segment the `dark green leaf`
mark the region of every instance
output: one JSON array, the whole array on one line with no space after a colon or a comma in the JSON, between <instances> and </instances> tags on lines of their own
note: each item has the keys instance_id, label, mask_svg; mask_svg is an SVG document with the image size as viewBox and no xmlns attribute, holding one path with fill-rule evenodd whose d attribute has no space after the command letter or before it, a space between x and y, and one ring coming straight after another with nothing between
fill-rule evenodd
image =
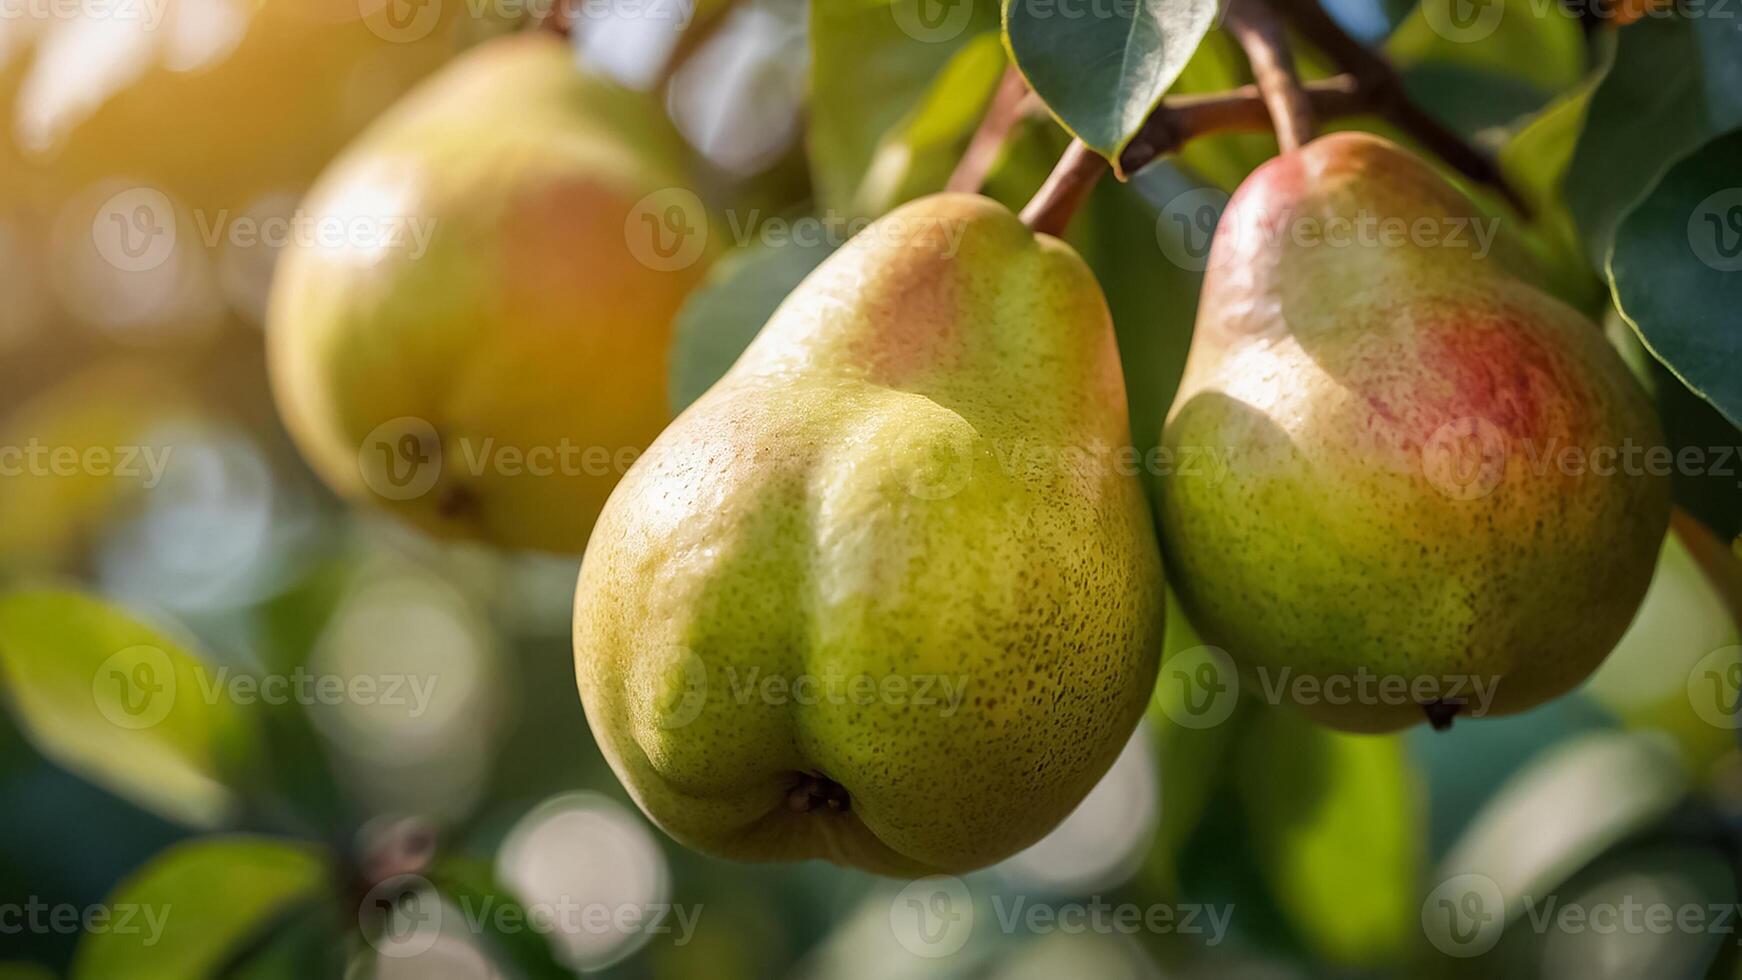
<instances>
[{"instance_id":1,"label":"dark green leaf","mask_svg":"<svg viewBox=\"0 0 1742 980\"><path fill-rule=\"evenodd\" d=\"M1592 97L1589 117L1567 176L1566 193L1592 263L1601 269L1606 263L1616 226L1673 162L1715 136L1742 125L1742 32L1733 18L1651 16L1621 29L1614 63Z\"/></svg>"},{"instance_id":2,"label":"dark green leaf","mask_svg":"<svg viewBox=\"0 0 1742 980\"><path fill-rule=\"evenodd\" d=\"M1742 426L1742 331L1737 328L1738 310L1742 310L1742 134L1740 130L1713 141L1674 166L1618 227L1609 269L1617 306L1654 355L1694 391L1709 401L1733 423Z\"/></svg>"},{"instance_id":3,"label":"dark green leaf","mask_svg":"<svg viewBox=\"0 0 1742 980\"><path fill-rule=\"evenodd\" d=\"M213 693L214 671L172 639L96 599L65 592L16 593L0 600L0 677L18 724L43 754L81 776L164 815L195 826L210 827L222 823L236 807L233 783L258 754L258 735L248 714L236 702Z\"/></svg>"},{"instance_id":4,"label":"dark green leaf","mask_svg":"<svg viewBox=\"0 0 1742 980\"><path fill-rule=\"evenodd\" d=\"M1084 7L1048 0L1006 0L1005 31L1011 52L1028 82L1068 130L1101 154L1114 161L1186 66L1210 28L1216 12L1215 0L1134 0L1124 3Z\"/></svg>"}]
</instances>

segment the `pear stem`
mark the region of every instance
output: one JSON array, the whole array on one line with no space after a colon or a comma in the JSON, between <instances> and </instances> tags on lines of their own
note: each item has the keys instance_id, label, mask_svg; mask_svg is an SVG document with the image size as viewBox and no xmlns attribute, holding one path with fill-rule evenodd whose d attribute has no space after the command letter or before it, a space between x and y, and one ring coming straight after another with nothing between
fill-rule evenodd
<instances>
[{"instance_id":1,"label":"pear stem","mask_svg":"<svg viewBox=\"0 0 1742 980\"><path fill-rule=\"evenodd\" d=\"M1074 138L1046 181L1024 208L1019 218L1034 232L1062 236L1072 217L1103 174L1109 169L1108 161L1080 140Z\"/></svg>"},{"instance_id":2,"label":"pear stem","mask_svg":"<svg viewBox=\"0 0 1742 980\"><path fill-rule=\"evenodd\" d=\"M1436 731L1446 731L1450 729L1456 716L1463 710L1464 702L1457 700L1438 700L1420 705L1432 728Z\"/></svg>"},{"instance_id":3,"label":"pear stem","mask_svg":"<svg viewBox=\"0 0 1742 980\"><path fill-rule=\"evenodd\" d=\"M1366 47L1335 22L1316 0L1271 0L1287 22L1306 40L1323 51L1345 71L1354 75L1373 110L1471 180L1494 188L1526 219L1532 211L1520 193L1509 183L1495 162L1408 98L1398 73L1384 57Z\"/></svg>"},{"instance_id":4,"label":"pear stem","mask_svg":"<svg viewBox=\"0 0 1742 980\"><path fill-rule=\"evenodd\" d=\"M1232 0L1227 11L1227 26L1245 53L1274 128L1280 149L1285 153L1296 149L1314 135L1315 127L1313 108L1297 77L1286 33L1281 23L1263 0Z\"/></svg>"},{"instance_id":5,"label":"pear stem","mask_svg":"<svg viewBox=\"0 0 1742 980\"><path fill-rule=\"evenodd\" d=\"M993 96L989 107L966 150L946 185L946 190L952 192L977 193L983 185L1011 131L1023 115L1023 104L1028 94L1027 84L1017 67L1012 63L1006 70Z\"/></svg>"}]
</instances>

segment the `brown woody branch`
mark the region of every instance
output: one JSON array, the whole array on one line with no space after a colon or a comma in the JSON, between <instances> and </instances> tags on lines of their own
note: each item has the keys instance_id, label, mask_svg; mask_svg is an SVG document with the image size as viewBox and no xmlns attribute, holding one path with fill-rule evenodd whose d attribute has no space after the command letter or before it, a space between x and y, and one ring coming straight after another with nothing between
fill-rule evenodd
<instances>
[{"instance_id":1,"label":"brown woody branch","mask_svg":"<svg viewBox=\"0 0 1742 980\"><path fill-rule=\"evenodd\" d=\"M1271 128L1271 113L1258 87L1249 85L1225 93L1168 97L1162 101L1120 156L1120 172L1133 174L1162 156L1176 151L1192 138L1216 132L1267 131ZM1060 235L1072 215L1108 167L1107 161L1080 141L1073 141L1052 174L1023 210L1022 219L1032 230ZM1364 108L1352 77L1340 76L1300 87L1315 114L1328 118L1362 112Z\"/></svg>"},{"instance_id":2,"label":"brown woody branch","mask_svg":"<svg viewBox=\"0 0 1742 980\"><path fill-rule=\"evenodd\" d=\"M1298 80L1285 29L1264 0L1230 0L1226 22L1230 32L1246 54L1258 88L1268 109L1280 148L1284 153L1295 149L1314 136L1313 109Z\"/></svg>"}]
</instances>

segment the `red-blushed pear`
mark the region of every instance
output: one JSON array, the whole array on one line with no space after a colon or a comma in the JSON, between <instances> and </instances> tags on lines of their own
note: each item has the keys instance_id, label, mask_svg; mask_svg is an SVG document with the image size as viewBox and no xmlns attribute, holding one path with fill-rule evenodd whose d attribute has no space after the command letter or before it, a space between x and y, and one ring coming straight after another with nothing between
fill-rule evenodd
<instances>
[{"instance_id":1,"label":"red-blushed pear","mask_svg":"<svg viewBox=\"0 0 1742 980\"><path fill-rule=\"evenodd\" d=\"M1162 440L1175 459L1191 453L1217 462L1160 480L1158 504L1170 571L1191 622L1239 666L1250 691L1295 705L1326 724L1354 731L1383 731L1465 715L1517 713L1581 683L1616 644L1642 600L1669 517L1668 479L1645 455L1664 441L1648 399L1594 323L1513 274L1486 251L1497 225L1418 159L1373 135L1345 133L1322 137L1261 167L1239 188L1217 228L1184 378Z\"/></svg>"},{"instance_id":2,"label":"red-blushed pear","mask_svg":"<svg viewBox=\"0 0 1742 980\"><path fill-rule=\"evenodd\" d=\"M822 859L893 875L970 871L1031 845L1070 813L1107 770L1132 734L1154 682L1162 635L1164 586L1153 524L1134 472L1117 464L1129 440L1125 392L1107 305L1086 264L1060 240L1030 232L1005 208L980 196L938 195L904 205L863 230L792 292L732 369L659 437L611 496L584 556L574 610L578 686L594 736L618 776L648 816L685 845L744 860Z\"/></svg>"},{"instance_id":3,"label":"red-blushed pear","mask_svg":"<svg viewBox=\"0 0 1742 980\"><path fill-rule=\"evenodd\" d=\"M682 189L681 149L657 102L582 73L565 43L545 32L501 38L469 52L419 88L374 125L324 174L308 201L303 228L281 259L269 314L269 352L274 392L287 426L315 470L344 496L387 508L433 534L555 552L579 552L615 481L668 420L666 377L672 319L705 268L708 225L695 196Z\"/></svg>"}]
</instances>

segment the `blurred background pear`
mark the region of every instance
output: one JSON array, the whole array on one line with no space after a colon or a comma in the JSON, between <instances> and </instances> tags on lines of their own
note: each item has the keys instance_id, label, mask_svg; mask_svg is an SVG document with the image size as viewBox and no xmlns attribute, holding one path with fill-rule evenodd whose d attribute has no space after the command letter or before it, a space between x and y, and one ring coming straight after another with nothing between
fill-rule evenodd
<instances>
[{"instance_id":1,"label":"blurred background pear","mask_svg":"<svg viewBox=\"0 0 1742 980\"><path fill-rule=\"evenodd\" d=\"M457 61L372 127L325 175L306 206L314 234L292 244L278 270L270 316L269 351L275 393L287 426L317 472L344 497L384 506L437 536L474 538L513 548L578 553L611 487L668 420L666 380L672 320L707 266L708 221L699 198L685 186L682 144L651 98L581 72L567 43L546 33L498 39Z\"/></svg>"}]
</instances>

